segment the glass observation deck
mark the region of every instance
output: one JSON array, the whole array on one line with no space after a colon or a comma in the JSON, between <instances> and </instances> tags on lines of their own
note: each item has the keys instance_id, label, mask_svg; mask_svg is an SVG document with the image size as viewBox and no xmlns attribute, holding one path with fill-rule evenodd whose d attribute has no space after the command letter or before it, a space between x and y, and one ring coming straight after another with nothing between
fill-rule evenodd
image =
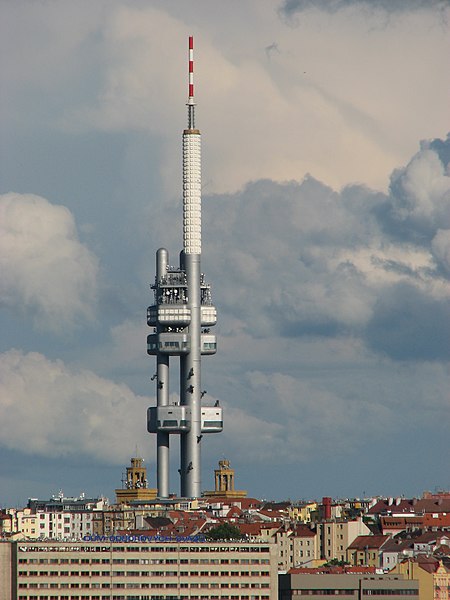
<instances>
[{"instance_id":1,"label":"glass observation deck","mask_svg":"<svg viewBox=\"0 0 450 600\"><path fill-rule=\"evenodd\" d=\"M160 304L149 306L147 310L147 324L152 327L155 327L159 324L177 326L188 326L191 320L191 311L189 306L185 304L174 304ZM201 327L207 327L214 326L217 322L217 310L215 306L211 305L201 305Z\"/></svg>"},{"instance_id":2,"label":"glass observation deck","mask_svg":"<svg viewBox=\"0 0 450 600\"><path fill-rule=\"evenodd\" d=\"M150 355L155 355L159 353L177 356L189 353L191 348L190 335L186 332L176 332L170 331L151 334L147 335L147 353ZM201 333L201 355L211 355L216 353L217 347L216 336L212 334Z\"/></svg>"},{"instance_id":3,"label":"glass observation deck","mask_svg":"<svg viewBox=\"0 0 450 600\"><path fill-rule=\"evenodd\" d=\"M162 332L158 334L151 334L147 336L147 353L151 355L156 354L159 352L164 354L177 355L187 354L190 350L190 337L188 333L172 332Z\"/></svg>"},{"instance_id":4,"label":"glass observation deck","mask_svg":"<svg viewBox=\"0 0 450 600\"><path fill-rule=\"evenodd\" d=\"M147 412L147 429L149 433L166 432L175 434L190 431L191 425L191 410L189 406L173 405L150 407ZM210 433L221 432L223 428L223 416L221 407L216 406L212 407L201 407L201 433Z\"/></svg>"},{"instance_id":5,"label":"glass observation deck","mask_svg":"<svg viewBox=\"0 0 450 600\"><path fill-rule=\"evenodd\" d=\"M172 433L179 433L189 431L191 427L190 416L190 410L187 406L170 405L166 406L149 407L147 414L147 430L151 433L156 433L160 431Z\"/></svg>"},{"instance_id":6,"label":"glass observation deck","mask_svg":"<svg viewBox=\"0 0 450 600\"><path fill-rule=\"evenodd\" d=\"M155 327L159 324L179 326L185 326L189 324L191 320L191 310L187 305L181 304L178 305L174 304L161 304L148 307L147 312L147 325Z\"/></svg>"}]
</instances>

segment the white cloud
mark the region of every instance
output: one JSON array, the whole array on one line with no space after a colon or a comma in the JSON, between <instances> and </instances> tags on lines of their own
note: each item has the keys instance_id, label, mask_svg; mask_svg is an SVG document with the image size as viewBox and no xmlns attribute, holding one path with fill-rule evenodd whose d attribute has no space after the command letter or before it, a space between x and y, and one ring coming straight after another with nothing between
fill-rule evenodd
<instances>
[{"instance_id":1,"label":"white cloud","mask_svg":"<svg viewBox=\"0 0 450 600\"><path fill-rule=\"evenodd\" d=\"M399 221L408 220L419 225L423 225L435 229L439 227L445 229L450 227L450 178L437 153L430 149L425 145L409 163L405 168L396 170L391 177L391 189L393 197L393 216Z\"/></svg>"},{"instance_id":2,"label":"white cloud","mask_svg":"<svg viewBox=\"0 0 450 600\"><path fill-rule=\"evenodd\" d=\"M63 327L72 326L79 321L93 318L97 297L98 262L95 256L79 241L73 216L66 207L51 204L44 198L29 194L8 193L0 197L0 263L2 275L0 283L0 299L2 304L12 310L27 312L37 326L55 331L61 331Z\"/></svg>"},{"instance_id":3,"label":"white cloud","mask_svg":"<svg viewBox=\"0 0 450 600\"><path fill-rule=\"evenodd\" d=\"M125 463L137 444L142 448L149 444L149 438L146 432L145 415L149 400L136 395L127 387L102 378L87 370L73 371L60 360L51 361L41 354L11 350L0 355L0 401L2 416L0 424L0 445L12 450L49 457L82 456L112 464Z\"/></svg>"},{"instance_id":4,"label":"white cloud","mask_svg":"<svg viewBox=\"0 0 450 600\"><path fill-rule=\"evenodd\" d=\"M415 227L405 212L405 230L397 240L385 232L385 215L395 210L397 196L389 197L355 186L336 193L318 182L307 178L300 185L293 182L282 185L267 181L258 182L247 186L242 193L205 199L205 254L212 270L207 274L224 309L245 325L254 337L269 335L275 331L288 335L334 335L345 330L359 336L372 317L375 304L388 288L398 283L410 284L436 300L449 298L448 285L438 273L431 245L411 241L407 228ZM432 153L440 166L437 186L426 169L422 179L416 174L417 187L426 190L430 184L435 191L428 196L433 213L443 213L448 202L446 194L449 178L442 175L442 166L436 154ZM435 252L444 252L442 234L435 244Z\"/></svg>"},{"instance_id":5,"label":"white cloud","mask_svg":"<svg viewBox=\"0 0 450 600\"><path fill-rule=\"evenodd\" d=\"M445 101L445 57L448 53L448 35L433 10L409 14L399 21L381 26L377 15L352 11L325 19L310 13L304 14L297 28L291 28L278 18L272 2L251 2L246 16L259 24L256 28L238 20L224 31L219 20L195 27L195 17L181 9L169 12L154 3L144 7L135 5L113 5L106 19L99 20L97 26L102 35L101 52L104 60L96 99L68 104L59 125L77 130L91 128L109 131L147 131L155 134L166 159L162 161L167 188L174 195L179 172L172 161L178 150L178 138L173 132L182 130L186 121L182 100L186 97L186 37L193 32L196 36L196 84L198 107L198 126L209 135L206 140L208 160L204 183L208 191L234 191L249 181L265 177L280 181L300 178L308 172L335 187L359 180L383 190L393 168L409 156L417 140L430 135L442 135L446 127L447 107ZM268 57L265 48L275 42L279 50Z\"/></svg>"}]
</instances>

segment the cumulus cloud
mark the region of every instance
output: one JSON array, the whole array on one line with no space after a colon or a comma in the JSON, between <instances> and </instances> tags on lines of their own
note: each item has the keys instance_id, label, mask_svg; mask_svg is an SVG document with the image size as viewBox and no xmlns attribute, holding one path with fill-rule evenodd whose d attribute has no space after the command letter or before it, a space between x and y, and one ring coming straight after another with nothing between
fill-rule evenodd
<instances>
[{"instance_id":1,"label":"cumulus cloud","mask_svg":"<svg viewBox=\"0 0 450 600\"><path fill-rule=\"evenodd\" d=\"M59 360L51 361L38 352L24 353L17 350L11 350L0 355L0 401L2 416L0 427L0 445L9 449L45 457L83 456L104 462L115 464L127 462L136 444L143 448L148 442L144 416L150 400L136 395L127 387L102 378L87 370L72 370Z\"/></svg>"},{"instance_id":2,"label":"cumulus cloud","mask_svg":"<svg viewBox=\"0 0 450 600\"><path fill-rule=\"evenodd\" d=\"M450 229L450 178L447 171L448 165L443 163L438 153L431 147L430 143L424 143L420 151L409 163L406 167L394 171L391 177L391 183L390 190L391 194L390 217L392 221L392 229L415 237L416 241L433 236L438 227L445 229ZM445 146L450 146L448 139Z\"/></svg>"},{"instance_id":3,"label":"cumulus cloud","mask_svg":"<svg viewBox=\"0 0 450 600\"><path fill-rule=\"evenodd\" d=\"M93 319L97 296L98 262L94 254L79 241L73 216L65 206L51 204L44 198L29 194L8 193L0 197L0 263L2 275L0 283L0 302L6 308L29 314L37 326L55 331L61 331L63 327L71 327L81 320Z\"/></svg>"},{"instance_id":4,"label":"cumulus cloud","mask_svg":"<svg viewBox=\"0 0 450 600\"><path fill-rule=\"evenodd\" d=\"M391 322L399 317L388 308L408 300L408 326L405 313L401 321L409 332L408 340L399 332L398 345L404 347L403 358L445 358L446 306L450 297L450 290L443 274L448 272L448 216L450 212L450 178L436 151L427 143L408 165L394 174L390 195L384 195L359 186L348 186L338 193L308 176L302 183L279 184L271 181L260 181L248 185L239 193L205 199L205 253L212 266L212 281L223 308L255 337L275 334L298 337L349 335L365 338L371 348L397 358L403 357L399 349L395 350L385 330L395 337ZM442 321L442 336L431 335ZM426 314L431 308L433 315L427 320Z\"/></svg>"}]
</instances>

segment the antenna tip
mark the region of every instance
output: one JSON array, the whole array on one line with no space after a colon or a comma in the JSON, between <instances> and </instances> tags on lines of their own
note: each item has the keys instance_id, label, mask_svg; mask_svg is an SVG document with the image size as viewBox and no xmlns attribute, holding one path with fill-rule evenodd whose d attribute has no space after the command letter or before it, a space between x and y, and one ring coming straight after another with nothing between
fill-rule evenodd
<instances>
[{"instance_id":1,"label":"antenna tip","mask_svg":"<svg viewBox=\"0 0 450 600\"><path fill-rule=\"evenodd\" d=\"M194 92L194 67L193 44L193 36L189 36L189 87L188 92L189 104L193 104Z\"/></svg>"}]
</instances>

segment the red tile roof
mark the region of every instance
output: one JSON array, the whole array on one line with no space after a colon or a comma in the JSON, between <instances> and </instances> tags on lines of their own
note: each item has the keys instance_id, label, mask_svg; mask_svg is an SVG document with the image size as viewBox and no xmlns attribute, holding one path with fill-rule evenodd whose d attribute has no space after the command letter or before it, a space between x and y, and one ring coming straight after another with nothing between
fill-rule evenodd
<instances>
[{"instance_id":1,"label":"red tile roof","mask_svg":"<svg viewBox=\"0 0 450 600\"><path fill-rule=\"evenodd\" d=\"M450 498L439 498L405 499L401 498L389 500L387 499L379 500L374 506L369 509L368 514L386 514L390 513L399 514L404 513L413 514L436 513L450 513Z\"/></svg>"},{"instance_id":2,"label":"red tile roof","mask_svg":"<svg viewBox=\"0 0 450 600\"><path fill-rule=\"evenodd\" d=\"M316 536L316 532L306 525L297 525L293 530L293 537L309 537L311 538Z\"/></svg>"},{"instance_id":3,"label":"red tile roof","mask_svg":"<svg viewBox=\"0 0 450 600\"><path fill-rule=\"evenodd\" d=\"M349 550L354 550L375 549L380 549L386 542L390 536L386 535L361 535L356 538L348 547Z\"/></svg>"}]
</instances>

